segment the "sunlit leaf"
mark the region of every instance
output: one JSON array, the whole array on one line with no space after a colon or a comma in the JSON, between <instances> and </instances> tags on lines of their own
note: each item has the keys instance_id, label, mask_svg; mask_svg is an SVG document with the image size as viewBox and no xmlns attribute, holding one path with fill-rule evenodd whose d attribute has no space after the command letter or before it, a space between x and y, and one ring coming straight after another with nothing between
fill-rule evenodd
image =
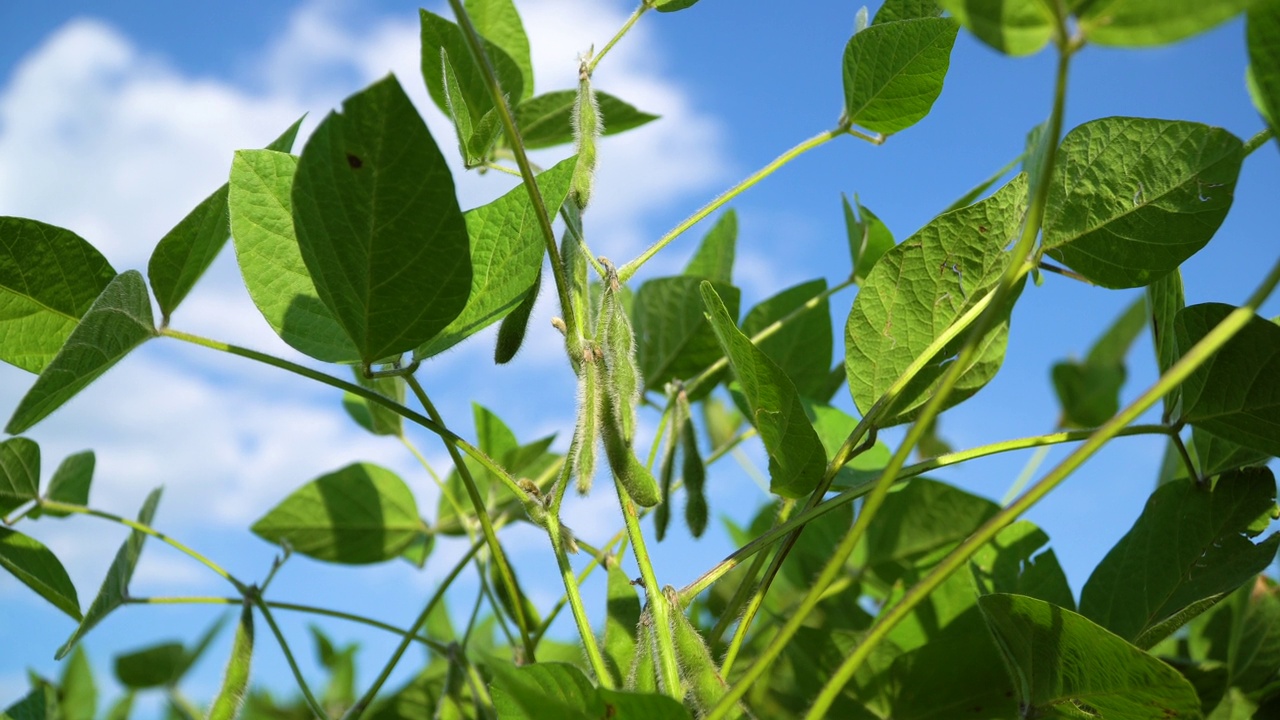
<instances>
[{"instance_id":1,"label":"sunlit leaf","mask_svg":"<svg viewBox=\"0 0 1280 720\"><path fill-rule=\"evenodd\" d=\"M1201 0L1086 0L1076 11L1081 31L1087 41L1100 45L1127 47L1139 47L1171 43L1205 31L1242 12L1253 0L1216 0L1212 3Z\"/></svg>"},{"instance_id":2,"label":"sunlit leaf","mask_svg":"<svg viewBox=\"0 0 1280 720\"><path fill-rule=\"evenodd\" d=\"M35 539L15 531L0 527L0 566L56 607L77 621L81 620L80 606L75 588L60 561L47 547Z\"/></svg>"},{"instance_id":3,"label":"sunlit leaf","mask_svg":"<svg viewBox=\"0 0 1280 720\"><path fill-rule=\"evenodd\" d=\"M1045 0L937 0L939 4L954 16L963 26L988 45L1008 55L1017 56L1030 55L1045 47L1052 35L1056 19Z\"/></svg>"},{"instance_id":4,"label":"sunlit leaf","mask_svg":"<svg viewBox=\"0 0 1280 720\"><path fill-rule=\"evenodd\" d=\"M941 92L950 61L950 53L958 31L958 24L950 18L917 18L873 25L854 35L846 47L843 63L846 119L873 132L889 134L908 128L926 116Z\"/></svg>"},{"instance_id":5,"label":"sunlit leaf","mask_svg":"<svg viewBox=\"0 0 1280 720\"><path fill-rule=\"evenodd\" d=\"M683 275L651 279L641 285L635 296L632 313L637 347L637 360L647 389L659 390L671 379L688 380L722 357L723 353L703 312L698 288L703 281L700 277ZM716 283L715 288L726 306L728 315L736 322L740 292L736 287Z\"/></svg>"},{"instance_id":6,"label":"sunlit leaf","mask_svg":"<svg viewBox=\"0 0 1280 720\"><path fill-rule=\"evenodd\" d=\"M573 142L572 113L577 95L577 90L564 90L543 94L521 102L515 109L515 119L520 131L522 140L528 149L539 149ZM603 135L612 135L630 130L656 120L659 116L644 112L618 98L607 93L595 91Z\"/></svg>"}]
</instances>

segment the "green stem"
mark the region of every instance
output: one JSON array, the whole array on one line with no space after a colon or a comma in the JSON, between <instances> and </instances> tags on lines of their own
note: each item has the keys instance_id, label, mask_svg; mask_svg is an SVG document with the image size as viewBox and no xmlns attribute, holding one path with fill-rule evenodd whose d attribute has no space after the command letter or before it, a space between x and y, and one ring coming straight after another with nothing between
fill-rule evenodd
<instances>
[{"instance_id":1,"label":"green stem","mask_svg":"<svg viewBox=\"0 0 1280 720\"><path fill-rule=\"evenodd\" d=\"M38 499L38 505L45 510L88 515L115 522L152 537L169 545L199 562L233 585L238 592L245 593L248 587L219 565L200 553L177 540L142 523L114 514L83 506L45 499Z\"/></svg>"},{"instance_id":2,"label":"green stem","mask_svg":"<svg viewBox=\"0 0 1280 720\"><path fill-rule=\"evenodd\" d=\"M523 498L525 493L505 469L478 448L438 423L379 393L354 383L345 381L296 363L261 352L179 331L166 327L159 331L160 335L263 363L348 392L384 407L455 445L491 472L519 498Z\"/></svg>"},{"instance_id":3,"label":"green stem","mask_svg":"<svg viewBox=\"0 0 1280 720\"><path fill-rule=\"evenodd\" d=\"M469 550L455 565L448 575L444 578L399 644L373 683L363 696L345 712L341 720L355 720L368 708L400 659L407 648L444 596L445 592L473 557L484 545L483 540L472 544Z\"/></svg>"},{"instance_id":4,"label":"green stem","mask_svg":"<svg viewBox=\"0 0 1280 720\"><path fill-rule=\"evenodd\" d=\"M1244 143L1243 149L1243 153L1246 157L1263 145L1275 135L1274 131L1268 127L1257 133Z\"/></svg>"},{"instance_id":5,"label":"green stem","mask_svg":"<svg viewBox=\"0 0 1280 720\"><path fill-rule=\"evenodd\" d=\"M267 604L259 594L253 592L253 601L267 623L282 651L307 704L317 718L328 718L328 715L309 687L283 634L280 630Z\"/></svg>"},{"instance_id":6,"label":"green stem","mask_svg":"<svg viewBox=\"0 0 1280 720\"><path fill-rule=\"evenodd\" d=\"M727 629L739 616L739 611L750 595L756 578L764 566L767 556L762 553L754 559L745 577L738 587L707 638L708 643L713 644L717 643ZM786 499L777 513L774 529L787 522L795 505L795 499ZM725 675L731 668L741 646L740 642L733 642L727 650L722 662L721 671ZM697 592L686 596L682 590L681 595L682 601L690 602Z\"/></svg>"},{"instance_id":7,"label":"green stem","mask_svg":"<svg viewBox=\"0 0 1280 720\"><path fill-rule=\"evenodd\" d=\"M624 538L626 534L625 528L617 532L603 547L596 549L581 539L577 540L582 549L592 554L596 562L589 563L577 576L575 581L580 588L591 575L597 567L604 567L607 555L616 552L611 549L621 542L625 548ZM567 594L561 598L557 602L534 633L535 643L540 641L568 602ZM621 547L617 552L622 552Z\"/></svg>"},{"instance_id":8,"label":"green stem","mask_svg":"<svg viewBox=\"0 0 1280 720\"><path fill-rule=\"evenodd\" d=\"M470 471L454 442L446 440L445 445L455 465L455 469L462 480L470 499L485 541L489 546L493 561L497 564L500 578L512 600L513 611L525 651L527 662L535 662L536 651L529 632L529 622L525 615L514 573L497 537L484 500ZM446 425L415 376L409 376L405 380L433 422L442 427ZM516 496L521 498L525 491L519 490Z\"/></svg>"},{"instance_id":9,"label":"green stem","mask_svg":"<svg viewBox=\"0 0 1280 720\"><path fill-rule=\"evenodd\" d=\"M658 252L680 235L722 206L759 182L798 156L827 142L848 133L848 128L843 126L822 133L802 142L784 153L774 160L712 200L668 232L636 258L617 269L620 281L625 282L642 266Z\"/></svg>"},{"instance_id":10,"label":"green stem","mask_svg":"<svg viewBox=\"0 0 1280 720\"><path fill-rule=\"evenodd\" d=\"M877 479L868 479L828 500L767 531L734 552L680 591L682 602L686 604L748 558L777 542L788 533L864 496L875 486ZM1061 432L1002 441L942 455L905 467L898 475L897 482L902 482L934 470L979 458L1030 448L1041 448L1064 443L1087 440L1096 429L1086 429ZM1163 425L1136 425L1120 431L1117 436L1130 436L1173 433L1172 427Z\"/></svg>"},{"instance_id":11,"label":"green stem","mask_svg":"<svg viewBox=\"0 0 1280 720\"><path fill-rule=\"evenodd\" d=\"M843 688L879 642L921 602L963 565L978 550L1055 488L1114 437L1193 373L1252 319L1256 310L1280 282L1280 260L1276 261L1267 277L1245 304L1234 310L1190 349L1142 395L1091 434L1087 440L1016 501L999 511L944 558L918 583L905 593L902 599L878 618L856 648L831 677L806 716L810 720L823 717Z\"/></svg>"},{"instance_id":12,"label":"green stem","mask_svg":"<svg viewBox=\"0 0 1280 720\"><path fill-rule=\"evenodd\" d=\"M448 0L489 90L525 187L529 194L536 218L542 233L568 334L577 333L576 320L573 314L568 283L560 256L550 215L537 184L523 141L493 67L484 49L482 40L475 28L461 0Z\"/></svg>"},{"instance_id":13,"label":"green stem","mask_svg":"<svg viewBox=\"0 0 1280 720\"><path fill-rule=\"evenodd\" d=\"M1179 433L1172 433L1170 436L1171 441L1174 445L1188 473L1188 478L1196 482L1197 485L1203 486L1207 479L1201 476L1186 447Z\"/></svg>"},{"instance_id":14,"label":"green stem","mask_svg":"<svg viewBox=\"0 0 1280 720\"><path fill-rule=\"evenodd\" d=\"M1039 269L1066 277L1088 285L1096 285L1092 281L1079 273L1064 267L1061 267L1043 260L1040 260L1037 265Z\"/></svg>"},{"instance_id":15,"label":"green stem","mask_svg":"<svg viewBox=\"0 0 1280 720\"><path fill-rule=\"evenodd\" d=\"M639 19L649 8L648 2L642 2L638 8L634 11L624 24L602 49L591 58L587 66L587 72L588 76L593 73L597 65L603 58L621 39L635 24Z\"/></svg>"},{"instance_id":16,"label":"green stem","mask_svg":"<svg viewBox=\"0 0 1280 720\"><path fill-rule=\"evenodd\" d=\"M670 622L669 613L678 609L669 608L657 580L645 543L636 508L622 484L615 477L615 485L634 556L639 567L649 609L653 618L658 654L658 669L664 692L678 700L683 697Z\"/></svg>"},{"instance_id":17,"label":"green stem","mask_svg":"<svg viewBox=\"0 0 1280 720\"><path fill-rule=\"evenodd\" d=\"M613 681L597 643L596 638L580 594L578 585L564 547L563 529L556 514L549 514L547 518L547 530L551 540L570 607L589 663L596 676L597 683L604 688L613 689Z\"/></svg>"}]
</instances>

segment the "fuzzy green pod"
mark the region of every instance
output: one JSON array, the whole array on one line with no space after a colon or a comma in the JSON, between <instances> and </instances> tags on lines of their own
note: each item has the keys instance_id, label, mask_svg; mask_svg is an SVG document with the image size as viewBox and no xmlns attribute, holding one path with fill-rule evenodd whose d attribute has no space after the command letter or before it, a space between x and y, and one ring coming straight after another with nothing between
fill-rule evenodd
<instances>
[{"instance_id":1,"label":"fuzzy green pod","mask_svg":"<svg viewBox=\"0 0 1280 720\"><path fill-rule=\"evenodd\" d=\"M701 635L688 619L681 608L678 593L673 587L667 586L662 590L670 607L671 625L676 655L680 668L681 678L686 688L687 698L696 709L700 718L719 703L728 690L728 686L720 675L715 662ZM729 717L740 717L740 710Z\"/></svg>"},{"instance_id":2,"label":"fuzzy green pod","mask_svg":"<svg viewBox=\"0 0 1280 720\"><path fill-rule=\"evenodd\" d=\"M602 395L600 385L601 364L591 343L587 343L584 348L578 384L578 407L577 422L571 454L573 465L573 473L577 480L577 491L584 496L589 493L595 472L595 460L602 415Z\"/></svg>"},{"instance_id":3,"label":"fuzzy green pod","mask_svg":"<svg viewBox=\"0 0 1280 720\"><path fill-rule=\"evenodd\" d=\"M637 626L635 651L625 684L627 690L644 693L659 692L656 662L656 651L652 617L647 607L641 615Z\"/></svg>"},{"instance_id":4,"label":"fuzzy green pod","mask_svg":"<svg viewBox=\"0 0 1280 720\"><path fill-rule=\"evenodd\" d=\"M698 539L706 529L709 511L705 493L706 472L704 463L698 449L696 433L692 423L686 423L682 433L682 450L683 454L682 471L686 495L685 514L686 521L692 536Z\"/></svg>"},{"instance_id":5,"label":"fuzzy green pod","mask_svg":"<svg viewBox=\"0 0 1280 720\"><path fill-rule=\"evenodd\" d=\"M616 271L612 264L601 258L607 270L601 302L598 326L604 365L603 386L616 411L614 416L625 444L629 447L634 439L636 423L636 408L641 396L643 385L636 358L634 334L628 314L619 296L620 287Z\"/></svg>"},{"instance_id":6,"label":"fuzzy green pod","mask_svg":"<svg viewBox=\"0 0 1280 720\"><path fill-rule=\"evenodd\" d=\"M670 495L674 477L675 464L683 433L683 429L689 418L689 405L682 385L677 381L668 385L667 391L671 401L669 413L668 434L659 474L661 498L661 503L654 511L655 534L659 542L663 540L670 520Z\"/></svg>"},{"instance_id":7,"label":"fuzzy green pod","mask_svg":"<svg viewBox=\"0 0 1280 720\"><path fill-rule=\"evenodd\" d=\"M561 262L567 282L575 324L582 337L590 337L589 292L589 261L581 237L582 229L577 206L572 202L566 202L561 209L566 218L566 228L561 238L560 249ZM576 364L577 358L573 357Z\"/></svg>"},{"instance_id":8,"label":"fuzzy green pod","mask_svg":"<svg viewBox=\"0 0 1280 720\"><path fill-rule=\"evenodd\" d=\"M653 507L661 502L661 493L657 481L645 466L636 458L629 445L624 440L620 432L615 410L609 394L604 392L602 406L601 434L607 458L614 474L634 503L643 507Z\"/></svg>"},{"instance_id":9,"label":"fuzzy green pod","mask_svg":"<svg viewBox=\"0 0 1280 720\"><path fill-rule=\"evenodd\" d=\"M222 685L210 708L208 720L234 720L240 713L249 683L254 640L252 603L246 598L237 630L233 641L232 652L225 671Z\"/></svg>"},{"instance_id":10,"label":"fuzzy green pod","mask_svg":"<svg viewBox=\"0 0 1280 720\"><path fill-rule=\"evenodd\" d=\"M499 329L495 349L495 364L505 364L514 358L524 341L532 311L536 303L541 286L542 275L539 269L532 286L520 304L502 320Z\"/></svg>"},{"instance_id":11,"label":"fuzzy green pod","mask_svg":"<svg viewBox=\"0 0 1280 720\"><path fill-rule=\"evenodd\" d=\"M601 118L596 96L592 88L588 66L589 56L580 61L579 86L571 117L578 160L571 182L570 196L580 211L585 209L590 199L597 160L596 153L597 142L603 130Z\"/></svg>"}]
</instances>

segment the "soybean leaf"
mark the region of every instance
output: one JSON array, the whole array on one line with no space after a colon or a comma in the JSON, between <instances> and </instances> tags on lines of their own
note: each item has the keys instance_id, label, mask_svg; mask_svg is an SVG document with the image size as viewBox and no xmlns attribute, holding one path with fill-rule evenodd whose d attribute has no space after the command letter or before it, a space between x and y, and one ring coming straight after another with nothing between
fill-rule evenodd
<instances>
[{"instance_id":1,"label":"soybean leaf","mask_svg":"<svg viewBox=\"0 0 1280 720\"><path fill-rule=\"evenodd\" d=\"M1023 714L1051 716L1067 710L1074 716L1114 717L1129 720L1165 720L1172 717L1199 717L1201 704L1193 688L1176 670L1073 612L1041 600L1019 595L997 593L980 597L977 603L996 641L1013 682Z\"/></svg>"},{"instance_id":2,"label":"soybean leaf","mask_svg":"<svg viewBox=\"0 0 1280 720\"><path fill-rule=\"evenodd\" d=\"M881 220L861 204L856 195L853 207L842 193L842 201L850 250L852 271L851 275L858 284L863 283L878 260L895 244L892 234ZM855 205L857 209L857 215L853 210Z\"/></svg>"},{"instance_id":3,"label":"soybean leaf","mask_svg":"<svg viewBox=\"0 0 1280 720\"><path fill-rule=\"evenodd\" d=\"M908 239L886 252L871 272L854 301L846 326L846 368L850 390L857 407L865 413L881 398L920 354L979 298L996 285L1010 258L1003 249L1019 228L1026 205L1026 177L1020 174L990 197L978 203L940 215ZM994 376L1002 361L1008 332L1007 317L983 338L978 358L960 377L943 410L972 396ZM960 346L959 340L953 341L928 362L879 424L884 427L912 419Z\"/></svg>"},{"instance_id":4,"label":"soybean leaf","mask_svg":"<svg viewBox=\"0 0 1280 720\"><path fill-rule=\"evenodd\" d=\"M857 420L843 411L827 405L803 401L808 415L826 451L829 462L857 426ZM838 470L833 482L833 487L850 488L872 482L879 477L880 472L888 463L892 453L883 441L877 441L875 445L855 457Z\"/></svg>"},{"instance_id":5,"label":"soybean leaf","mask_svg":"<svg viewBox=\"0 0 1280 720\"><path fill-rule=\"evenodd\" d=\"M815 488L826 468L826 452L806 415L794 385L781 368L739 330L711 282L703 280L700 289L712 329L742 389L754 421L770 457L770 489L772 493L795 498L805 496Z\"/></svg>"},{"instance_id":6,"label":"soybean leaf","mask_svg":"<svg viewBox=\"0 0 1280 720\"><path fill-rule=\"evenodd\" d=\"M465 7L478 33L484 38L501 48L519 68L523 83L522 95L516 99L523 99L532 95L534 88L534 77L528 38L517 10L512 0L466 0Z\"/></svg>"},{"instance_id":7,"label":"soybean leaf","mask_svg":"<svg viewBox=\"0 0 1280 720\"><path fill-rule=\"evenodd\" d=\"M940 94L949 65L951 51L959 26L951 18L916 18L873 25L855 34L846 46L843 62L846 119L871 131L886 134L900 132L925 117Z\"/></svg>"},{"instance_id":8,"label":"soybean leaf","mask_svg":"<svg viewBox=\"0 0 1280 720\"><path fill-rule=\"evenodd\" d=\"M1249 78L1251 87L1255 89L1253 96L1262 116L1274 130L1280 121L1280 0L1254 0L1247 13L1246 34L1249 57Z\"/></svg>"},{"instance_id":9,"label":"soybean leaf","mask_svg":"<svg viewBox=\"0 0 1280 720\"><path fill-rule=\"evenodd\" d=\"M45 368L19 404L6 427L6 432L13 434L21 433L37 423L73 397L136 347L156 334L146 287L140 273L131 270L121 274L110 282L84 316L53 359Z\"/></svg>"},{"instance_id":10,"label":"soybean leaf","mask_svg":"<svg viewBox=\"0 0 1280 720\"><path fill-rule=\"evenodd\" d=\"M502 197L464 213L469 239L471 271L469 296L462 312L434 337L415 350L415 358L424 359L444 351L507 315L519 305L538 276L545 251L540 229L528 191L523 185L518 185ZM553 210L564 203L576 161L571 157L538 175L537 180L546 207Z\"/></svg>"},{"instance_id":11,"label":"soybean leaf","mask_svg":"<svg viewBox=\"0 0 1280 720\"><path fill-rule=\"evenodd\" d=\"M420 10L422 74L431 99L444 113L449 114L441 58L443 49L451 62L465 103L469 109L471 118L481 118L494 108L494 103L481 69L474 58L460 28L455 23L425 10ZM485 53L493 67L502 90L514 104L526 96L522 68L512 57L490 38L481 38Z\"/></svg>"},{"instance_id":12,"label":"soybean leaf","mask_svg":"<svg viewBox=\"0 0 1280 720\"><path fill-rule=\"evenodd\" d=\"M623 686L635 652L637 628L641 612L641 603L636 589L623 571L616 558L610 557L607 562L607 608L603 644L604 655L609 662L609 670L616 686Z\"/></svg>"},{"instance_id":13,"label":"soybean leaf","mask_svg":"<svg viewBox=\"0 0 1280 720\"><path fill-rule=\"evenodd\" d=\"M637 345L637 359L647 390L657 390L673 379L689 379L719 359L723 353L714 333L700 307L699 287L703 279L690 276L673 276L653 279L641 285L634 298L632 314ZM736 287L717 283L713 286L726 305L728 317L736 319L740 293Z\"/></svg>"},{"instance_id":14,"label":"soybean leaf","mask_svg":"<svg viewBox=\"0 0 1280 720\"><path fill-rule=\"evenodd\" d=\"M300 487L253 525L251 531L270 543L287 542L293 550L319 560L349 564L364 564L382 562L397 557L425 527L418 515L416 504L407 484L391 471L368 463L356 463L316 479Z\"/></svg>"},{"instance_id":15,"label":"soybean leaf","mask_svg":"<svg viewBox=\"0 0 1280 720\"><path fill-rule=\"evenodd\" d=\"M224 245L229 235L228 185L224 183L200 203L162 238L154 249L148 264L148 276L155 299L161 309L163 321L167 322L172 313L211 264ZM270 144L267 149L288 152L291 148L302 121L301 117L279 137Z\"/></svg>"},{"instance_id":16,"label":"soybean leaf","mask_svg":"<svg viewBox=\"0 0 1280 720\"><path fill-rule=\"evenodd\" d=\"M186 651L182 643L170 642L150 646L130 653L119 655L115 658L114 665L116 678L127 688L138 690L169 685L177 681L186 657Z\"/></svg>"},{"instance_id":17,"label":"soybean leaf","mask_svg":"<svg viewBox=\"0 0 1280 720\"><path fill-rule=\"evenodd\" d=\"M82 617L76 590L60 561L48 548L35 539L12 530L0 527L0 566L52 604L78 622Z\"/></svg>"},{"instance_id":18,"label":"soybean leaf","mask_svg":"<svg viewBox=\"0 0 1280 720\"><path fill-rule=\"evenodd\" d=\"M704 237L694 255L686 266L683 275L697 277L728 285L732 285L732 274L735 256L738 227L736 211L730 209L723 213L712 228Z\"/></svg>"},{"instance_id":19,"label":"soybean leaf","mask_svg":"<svg viewBox=\"0 0 1280 720\"><path fill-rule=\"evenodd\" d=\"M1097 45L1125 47L1139 47L1171 43L1205 31L1235 16L1249 6L1251 0L1220 0L1212 3L1199 0L1086 0L1077 10L1079 27L1086 40Z\"/></svg>"},{"instance_id":20,"label":"soybean leaf","mask_svg":"<svg viewBox=\"0 0 1280 720\"><path fill-rule=\"evenodd\" d=\"M1207 362L1198 367L1182 384L1182 420L1226 440L1273 456L1280 455L1280 326L1255 316ZM1179 348L1183 354L1235 309L1231 306L1215 302L1186 307L1175 319L1175 331Z\"/></svg>"},{"instance_id":21,"label":"soybean leaf","mask_svg":"<svg viewBox=\"0 0 1280 720\"><path fill-rule=\"evenodd\" d=\"M515 109L515 119L520 131L522 140L528 149L539 149L573 142L572 114L577 95L576 89L546 93L521 102ZM616 97L603 92L595 91L603 135L612 135L641 126L659 118L659 116L644 112Z\"/></svg>"},{"instance_id":22,"label":"soybean leaf","mask_svg":"<svg viewBox=\"0 0 1280 720\"><path fill-rule=\"evenodd\" d=\"M1012 593L1033 597L1075 611L1075 601L1065 574L1053 550L1048 548L1049 538L1041 529L1027 521L1019 521L1001 530L991 542L976 552L969 566L982 595L993 592Z\"/></svg>"},{"instance_id":23,"label":"soybean leaf","mask_svg":"<svg viewBox=\"0 0 1280 720\"><path fill-rule=\"evenodd\" d=\"M942 9L936 0L886 0L876 13L871 24L877 24L899 20L927 17L939 17L942 13Z\"/></svg>"},{"instance_id":24,"label":"soybean leaf","mask_svg":"<svg viewBox=\"0 0 1280 720\"><path fill-rule=\"evenodd\" d=\"M889 494L873 522L868 526L864 543L859 555L866 566L892 582L902 577L905 572L923 558L940 549L949 548L964 539L974 530L998 511L999 506L992 502L944 483L924 478L915 478L900 489Z\"/></svg>"},{"instance_id":25,"label":"soybean leaf","mask_svg":"<svg viewBox=\"0 0 1280 720\"><path fill-rule=\"evenodd\" d=\"M1000 656L977 608L972 605L975 599L970 596L968 609L939 629L934 629L926 643L893 660L888 674L894 691L891 718L905 720L951 720L964 717L997 718L1017 717L1018 708Z\"/></svg>"},{"instance_id":26,"label":"soybean leaf","mask_svg":"<svg viewBox=\"0 0 1280 720\"><path fill-rule=\"evenodd\" d=\"M1243 467L1262 464L1269 459L1269 455L1225 440L1198 428L1192 428L1192 449L1202 477L1209 477L1231 470Z\"/></svg>"},{"instance_id":27,"label":"soybean leaf","mask_svg":"<svg viewBox=\"0 0 1280 720\"><path fill-rule=\"evenodd\" d=\"M1167 371L1180 356L1176 334L1174 330L1176 316L1185 306L1185 299L1181 271L1175 270L1153 282L1147 287L1146 294L1158 367L1161 374ZM1167 418L1172 417L1181 400L1181 385L1170 390L1163 398L1163 415Z\"/></svg>"},{"instance_id":28,"label":"soybean leaf","mask_svg":"<svg viewBox=\"0 0 1280 720\"><path fill-rule=\"evenodd\" d=\"M85 451L67 456L55 471L44 496L54 501L77 505L87 505L96 460L93 451ZM67 517L70 513L39 508L32 511L32 517Z\"/></svg>"},{"instance_id":29,"label":"soybean leaf","mask_svg":"<svg viewBox=\"0 0 1280 720\"><path fill-rule=\"evenodd\" d=\"M302 257L294 231L292 188L298 160L292 155L266 150L236 151L232 166L228 201L233 240L239 266L250 296L270 326L287 344L310 357L327 362L356 362L360 358L353 343L330 311L321 301Z\"/></svg>"},{"instance_id":30,"label":"soybean leaf","mask_svg":"<svg viewBox=\"0 0 1280 720\"><path fill-rule=\"evenodd\" d=\"M670 697L599 689L575 666L559 662L544 662L516 667L504 661L487 665L494 675L492 690L494 707L500 720L594 720L598 718L644 718L648 720L689 720L690 716L681 704Z\"/></svg>"},{"instance_id":31,"label":"soybean leaf","mask_svg":"<svg viewBox=\"0 0 1280 720\"><path fill-rule=\"evenodd\" d=\"M0 517L5 515L39 496L40 452L38 444L28 438L14 437L0 442Z\"/></svg>"},{"instance_id":32,"label":"soybean leaf","mask_svg":"<svg viewBox=\"0 0 1280 720\"><path fill-rule=\"evenodd\" d=\"M78 647L66 662L59 683L58 707L64 720L95 720L97 706L97 689L94 682L92 669L86 653L82 647Z\"/></svg>"},{"instance_id":33,"label":"soybean leaf","mask_svg":"<svg viewBox=\"0 0 1280 720\"><path fill-rule=\"evenodd\" d=\"M57 651L55 659L61 660L68 654L78 641L111 612L123 604L128 594L128 587L142 550L147 534L133 529L115 557L97 595L70 638ZM157 488L148 495L138 515L138 523L150 526L163 490Z\"/></svg>"},{"instance_id":34,"label":"soybean leaf","mask_svg":"<svg viewBox=\"0 0 1280 720\"><path fill-rule=\"evenodd\" d=\"M116 273L106 259L90 244L71 231L33 220L13 217L0 217L0 339L0 359L30 372L39 373L51 361L83 316Z\"/></svg>"},{"instance_id":35,"label":"soybean leaf","mask_svg":"<svg viewBox=\"0 0 1280 720\"><path fill-rule=\"evenodd\" d=\"M228 615L222 615L212 623L190 647L185 649L183 660L177 670L177 678L181 679L204 654L225 625L228 619Z\"/></svg>"},{"instance_id":36,"label":"soybean leaf","mask_svg":"<svg viewBox=\"0 0 1280 720\"><path fill-rule=\"evenodd\" d=\"M485 147L478 150L474 147L477 143L474 125L476 120L464 100L461 89L458 84L455 72L446 50L442 48L439 52L443 75L447 113L453 123L459 143L459 149L466 168L473 168L483 164L488 143L484 143ZM492 142L493 137L487 139Z\"/></svg>"},{"instance_id":37,"label":"soybean leaf","mask_svg":"<svg viewBox=\"0 0 1280 720\"><path fill-rule=\"evenodd\" d=\"M1147 319L1146 301L1140 297L1108 328L1091 349L1084 361L1072 360L1055 364L1052 369L1052 380L1062 408L1062 422L1065 426L1082 427L1096 427L1112 417L1119 410L1120 392L1127 375L1124 358L1131 344L1144 327Z\"/></svg>"},{"instance_id":38,"label":"soybean leaf","mask_svg":"<svg viewBox=\"0 0 1280 720\"><path fill-rule=\"evenodd\" d=\"M1062 142L1051 181L1044 219L1043 245L1049 255L1072 267L1093 282L1112 289L1148 285L1173 270L1207 244L1229 211L1243 156L1241 141L1225 130L1191 122L1114 117L1091 121L1073 129Z\"/></svg>"},{"instance_id":39,"label":"soybean leaf","mask_svg":"<svg viewBox=\"0 0 1280 720\"><path fill-rule=\"evenodd\" d=\"M517 606L523 614L523 617L534 627L540 626L542 621L540 614L521 587L516 569L512 568L512 577L515 582L515 597L511 594L503 581L497 563L492 562L488 564L490 586L497 595L500 608L512 622L518 623Z\"/></svg>"},{"instance_id":40,"label":"soybean leaf","mask_svg":"<svg viewBox=\"0 0 1280 720\"><path fill-rule=\"evenodd\" d=\"M831 362L833 342L829 301L824 297L816 305L757 344L758 348L773 360L793 382L800 396L818 399L826 380L825 376ZM751 337L824 293L827 287L825 279L817 279L784 290L758 304L748 312L742 323L743 334Z\"/></svg>"},{"instance_id":41,"label":"soybean leaf","mask_svg":"<svg viewBox=\"0 0 1280 720\"><path fill-rule=\"evenodd\" d=\"M950 13L965 27L986 44L999 51L1012 56L1022 56L1036 53L1047 44L1053 33L1055 18L1047 3L1042 0L938 0L939 4Z\"/></svg>"},{"instance_id":42,"label":"soybean leaf","mask_svg":"<svg viewBox=\"0 0 1280 720\"><path fill-rule=\"evenodd\" d=\"M1274 535L1256 544L1250 541L1252 525L1275 505L1275 480L1267 468L1249 468L1222 474L1212 491L1190 482L1171 482L1157 488L1131 530L1111 549L1092 574L1081 595L1080 613L1143 649L1155 644L1262 570L1275 558L1280 535Z\"/></svg>"},{"instance_id":43,"label":"soybean leaf","mask_svg":"<svg viewBox=\"0 0 1280 720\"><path fill-rule=\"evenodd\" d=\"M33 675L31 679L32 689L27 695L0 713L0 717L4 720L57 720L60 716L56 688L50 683Z\"/></svg>"},{"instance_id":44,"label":"soybean leaf","mask_svg":"<svg viewBox=\"0 0 1280 720\"><path fill-rule=\"evenodd\" d=\"M295 228L302 256L319 296L354 343L365 365L416 348L442 331L464 308L470 291L472 274L466 225L458 205L451 173L426 125L393 75L344 100L342 113L330 113L311 136L298 163L292 193Z\"/></svg>"},{"instance_id":45,"label":"soybean leaf","mask_svg":"<svg viewBox=\"0 0 1280 720\"><path fill-rule=\"evenodd\" d=\"M685 9L694 5L699 0L655 0L652 6L660 12L673 12Z\"/></svg>"},{"instance_id":46,"label":"soybean leaf","mask_svg":"<svg viewBox=\"0 0 1280 720\"><path fill-rule=\"evenodd\" d=\"M343 406L351 417L366 430L376 435L386 435L398 437L402 435L402 417L385 406L350 393L344 393ZM357 369L354 373L358 384L403 405L405 397L405 381L399 376L372 378L365 377L364 373Z\"/></svg>"}]
</instances>

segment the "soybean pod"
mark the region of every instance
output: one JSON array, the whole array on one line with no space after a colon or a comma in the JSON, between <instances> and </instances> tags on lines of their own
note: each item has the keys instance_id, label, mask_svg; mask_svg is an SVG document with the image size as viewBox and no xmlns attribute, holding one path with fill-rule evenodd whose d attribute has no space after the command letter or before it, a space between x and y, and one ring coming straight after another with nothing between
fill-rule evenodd
<instances>
[{"instance_id":1,"label":"soybean pod","mask_svg":"<svg viewBox=\"0 0 1280 720\"><path fill-rule=\"evenodd\" d=\"M626 690L649 693L659 692L655 655L655 642L652 615L647 607L640 617L637 627L635 651L625 684Z\"/></svg>"},{"instance_id":2,"label":"soybean pod","mask_svg":"<svg viewBox=\"0 0 1280 720\"><path fill-rule=\"evenodd\" d=\"M253 611L252 601L246 596L240 619L233 642L232 652L225 671L221 687L210 708L208 720L233 720L239 715L249 683L254 640Z\"/></svg>"},{"instance_id":3,"label":"soybean pod","mask_svg":"<svg viewBox=\"0 0 1280 720\"><path fill-rule=\"evenodd\" d=\"M580 210L585 209L591 197L597 159L596 154L597 141L603 129L596 97L591 85L589 66L591 52L580 61L578 90L571 116L578 159L571 182L570 196Z\"/></svg>"},{"instance_id":4,"label":"soybean pod","mask_svg":"<svg viewBox=\"0 0 1280 720\"><path fill-rule=\"evenodd\" d=\"M678 591L667 585L662 591L670 607L670 619L677 660L680 667L681 677L686 689L687 699L696 709L698 717L702 717L724 697L728 689L701 635L684 614L680 604ZM728 717L741 717L744 713L739 706Z\"/></svg>"}]
</instances>

